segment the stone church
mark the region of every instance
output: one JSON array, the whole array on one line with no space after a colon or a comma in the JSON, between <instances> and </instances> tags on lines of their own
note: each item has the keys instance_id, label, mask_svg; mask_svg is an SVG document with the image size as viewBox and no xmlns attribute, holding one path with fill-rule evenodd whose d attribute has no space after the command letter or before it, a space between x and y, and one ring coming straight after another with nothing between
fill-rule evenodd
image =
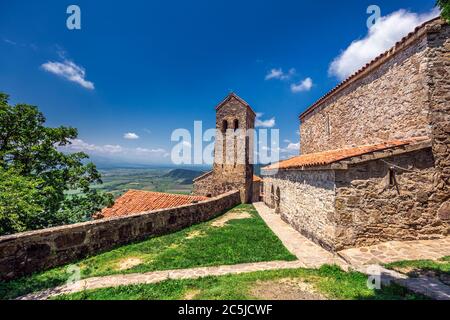
<instances>
[{"instance_id":1,"label":"stone church","mask_svg":"<svg viewBox=\"0 0 450 320\"><path fill-rule=\"evenodd\" d=\"M450 132L450 26L437 17L421 25L390 49L369 63L320 99L300 115L301 146L299 156L262 168L263 201L298 231L330 251L336 251L351 247L369 245L385 241L427 239L439 238L450 234L450 159L449 154ZM235 189L241 190L241 202L259 201L261 180L253 176L253 167L249 161L252 156L253 144L251 137L245 135L245 130L254 128L255 113L246 102L234 94L230 95L217 106L217 132L214 169L194 181L194 195L210 197ZM232 153L225 141L229 135L244 141L240 148L232 144ZM217 161L231 154L231 161ZM236 160L239 155L244 156L244 163ZM234 132L239 129L243 129L241 135Z\"/></svg>"},{"instance_id":2,"label":"stone church","mask_svg":"<svg viewBox=\"0 0 450 320\"><path fill-rule=\"evenodd\" d=\"M264 192L264 202L301 233L331 251L395 240L409 240L438 238L450 234L450 68L450 26L438 18L425 23L400 41L391 49L376 58L320 99L300 115L301 145L300 156L263 168Z\"/></svg>"}]
</instances>

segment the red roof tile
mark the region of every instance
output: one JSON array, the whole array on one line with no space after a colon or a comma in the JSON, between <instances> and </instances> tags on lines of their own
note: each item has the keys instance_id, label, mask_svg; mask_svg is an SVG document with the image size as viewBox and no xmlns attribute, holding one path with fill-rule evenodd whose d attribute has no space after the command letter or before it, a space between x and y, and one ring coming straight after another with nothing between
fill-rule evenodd
<instances>
[{"instance_id":1,"label":"red roof tile","mask_svg":"<svg viewBox=\"0 0 450 320\"><path fill-rule=\"evenodd\" d=\"M206 200L209 198L199 196L181 195L135 190L129 190L117 199L112 207L103 209L98 216L104 218L122 216L160 209L176 207Z\"/></svg>"},{"instance_id":2,"label":"red roof tile","mask_svg":"<svg viewBox=\"0 0 450 320\"><path fill-rule=\"evenodd\" d=\"M359 156L374 152L407 145L411 145L428 140L428 137L416 137L418 138L413 138L401 140L395 140L369 145L332 150L316 153L302 155L262 168L265 170L288 169L293 169L305 167L323 166L327 165L350 158Z\"/></svg>"}]
</instances>

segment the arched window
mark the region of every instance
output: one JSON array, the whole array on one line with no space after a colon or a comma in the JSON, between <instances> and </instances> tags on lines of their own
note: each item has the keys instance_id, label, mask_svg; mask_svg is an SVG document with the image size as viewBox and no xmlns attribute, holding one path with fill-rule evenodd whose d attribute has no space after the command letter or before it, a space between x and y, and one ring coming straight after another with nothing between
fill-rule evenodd
<instances>
[{"instance_id":1,"label":"arched window","mask_svg":"<svg viewBox=\"0 0 450 320\"><path fill-rule=\"evenodd\" d=\"M270 206L273 208L275 208L275 192L273 184L271 187L271 202Z\"/></svg>"},{"instance_id":2,"label":"arched window","mask_svg":"<svg viewBox=\"0 0 450 320\"><path fill-rule=\"evenodd\" d=\"M280 213L280 204L281 196L280 189L278 186L276 190L275 205L275 211L276 213Z\"/></svg>"},{"instance_id":3,"label":"arched window","mask_svg":"<svg viewBox=\"0 0 450 320\"><path fill-rule=\"evenodd\" d=\"M236 131L239 127L239 122L236 118L236 120L234 120L234 130Z\"/></svg>"},{"instance_id":4,"label":"arched window","mask_svg":"<svg viewBox=\"0 0 450 320\"><path fill-rule=\"evenodd\" d=\"M225 133L228 129L228 124L227 120L223 120L222 127L223 132Z\"/></svg>"}]
</instances>

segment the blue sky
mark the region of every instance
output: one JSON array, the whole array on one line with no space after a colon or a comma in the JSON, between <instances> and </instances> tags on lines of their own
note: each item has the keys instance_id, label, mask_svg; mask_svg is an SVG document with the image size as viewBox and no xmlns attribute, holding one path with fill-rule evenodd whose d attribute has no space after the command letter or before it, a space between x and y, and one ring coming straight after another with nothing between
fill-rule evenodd
<instances>
[{"instance_id":1,"label":"blue sky","mask_svg":"<svg viewBox=\"0 0 450 320\"><path fill-rule=\"evenodd\" d=\"M280 129L283 158L298 153L298 114L340 82L359 63L380 51L422 21L431 17L435 0L420 0L272 1L74 1L10 1L0 0L0 91L10 94L12 104L21 102L38 105L46 116L50 126L69 125L79 129L79 138L72 150L85 150L96 158L119 162L150 163L168 163L171 159L167 155L174 144L169 139L175 128L192 129L194 120L202 120L205 128L214 127L216 105L232 90L248 102L258 113L262 113L260 125ZM67 8L71 3L81 7L81 30L68 30L66 26ZM366 12L368 5L378 5L385 20L370 35L366 22L369 16ZM361 46L350 46L356 40Z\"/></svg>"}]
</instances>

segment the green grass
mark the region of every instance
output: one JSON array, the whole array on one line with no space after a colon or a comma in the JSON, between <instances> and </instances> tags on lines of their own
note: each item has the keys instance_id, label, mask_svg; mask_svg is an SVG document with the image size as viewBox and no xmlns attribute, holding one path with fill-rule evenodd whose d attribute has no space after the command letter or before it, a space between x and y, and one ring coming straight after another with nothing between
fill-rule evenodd
<instances>
[{"instance_id":1,"label":"green grass","mask_svg":"<svg viewBox=\"0 0 450 320\"><path fill-rule=\"evenodd\" d=\"M168 280L160 283L148 285L134 285L84 291L68 295L57 296L53 299L68 300L175 300L184 299L187 293L194 293L193 299L204 300L247 300L260 298L252 294L252 288L257 284L261 285L261 281L275 281L281 279L298 279L313 286L315 290L330 299L354 300L403 300L422 299L422 297L407 293L402 287L396 286L385 287L380 290L368 289L366 284L367 276L357 272L345 272L336 266L324 266L317 270L303 269L264 271L244 274L202 278L191 280Z\"/></svg>"},{"instance_id":2,"label":"green grass","mask_svg":"<svg viewBox=\"0 0 450 320\"><path fill-rule=\"evenodd\" d=\"M450 275L450 256L448 256L435 261L433 260L422 260L402 261L390 263L385 265L386 268L395 270L403 273L407 273L409 276L416 277L426 272L434 272L437 276L444 275Z\"/></svg>"},{"instance_id":3,"label":"green grass","mask_svg":"<svg viewBox=\"0 0 450 320\"><path fill-rule=\"evenodd\" d=\"M211 226L212 221L199 224L175 233L149 239L145 241L123 246L107 252L84 259L74 264L81 268L81 277L85 278L97 276L104 276L113 274L140 273L158 270L178 269L205 266L227 265L251 262L257 262L277 260L291 261L296 259L283 245L259 216L252 205L241 205L231 210L242 210L250 213L251 219L231 220L222 228ZM66 282L70 275L65 266L38 273L30 276L8 282L0 282L0 299L7 299L48 288L60 285ZM142 259L141 264L126 270L118 270L118 264L127 258ZM194 234L200 235L196 237L188 237Z\"/></svg>"}]
</instances>

